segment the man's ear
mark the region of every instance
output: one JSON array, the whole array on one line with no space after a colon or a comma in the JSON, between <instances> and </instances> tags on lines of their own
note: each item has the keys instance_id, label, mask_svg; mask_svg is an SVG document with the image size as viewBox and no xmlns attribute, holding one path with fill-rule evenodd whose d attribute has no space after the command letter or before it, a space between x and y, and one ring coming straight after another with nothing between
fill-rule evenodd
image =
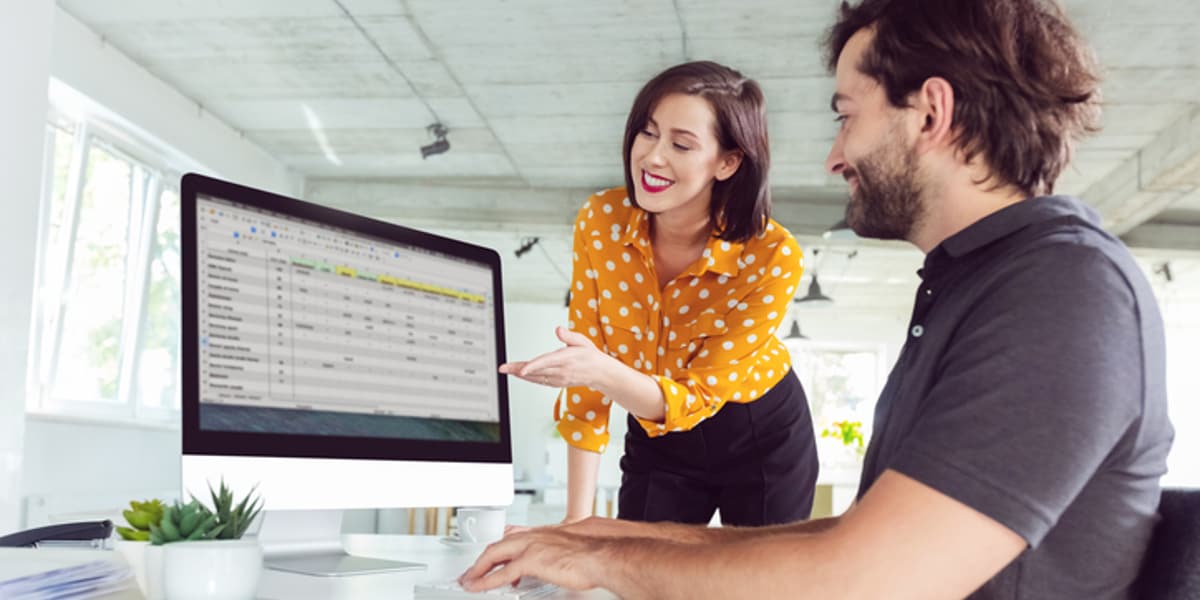
<instances>
[{"instance_id":1,"label":"man's ear","mask_svg":"<svg viewBox=\"0 0 1200 600\"><path fill-rule=\"evenodd\" d=\"M953 116L955 104L954 87L942 77L930 77L913 96L913 106L922 120L919 128L916 147L919 152L949 145L953 142L954 134Z\"/></svg>"},{"instance_id":2,"label":"man's ear","mask_svg":"<svg viewBox=\"0 0 1200 600\"><path fill-rule=\"evenodd\" d=\"M740 150L728 151L721 157L715 177L719 181L725 181L734 175L739 168L743 158L743 154Z\"/></svg>"}]
</instances>

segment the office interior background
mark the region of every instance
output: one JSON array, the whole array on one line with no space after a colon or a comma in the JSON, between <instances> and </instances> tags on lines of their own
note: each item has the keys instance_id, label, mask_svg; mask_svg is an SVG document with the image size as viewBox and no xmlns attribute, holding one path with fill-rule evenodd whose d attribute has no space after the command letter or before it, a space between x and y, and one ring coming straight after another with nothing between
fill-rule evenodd
<instances>
[{"instance_id":1,"label":"office interior background","mask_svg":"<svg viewBox=\"0 0 1200 600\"><path fill-rule=\"evenodd\" d=\"M806 274L796 298L804 298L815 275L832 302L796 302L779 335L802 332L787 340L812 404L817 434L838 422L859 421L868 437L874 401L904 339L922 254L907 244L861 240L829 229L843 214L845 183L824 173L823 162L836 129L827 105L834 86L823 65L818 42L836 7L828 0L479 1L411 0L24 0L0 5L0 152L4 281L0 295L0 533L174 491L179 483L178 185L181 173L196 171L492 247L503 257L508 356L519 360L556 348L553 327L566 322L564 300L571 268L571 222L586 196L622 183L621 139L626 112L640 85L667 65L707 58L735 67L762 83L768 100L775 218L795 234L806 251ZM1184 0L1069 0L1066 7L1105 65L1103 131L1083 143L1057 191L1083 196L1130 247L1156 292L1167 325L1169 395L1177 437L1164 484L1200 486L1200 115L1200 4ZM556 392L510 379L515 474L549 516L564 499L565 447L554 431L551 410ZM852 490L859 456L833 437L819 438L825 483ZM601 485L616 487L624 421L614 410L612 443L601 465ZM434 123L445 124L449 151L423 158L420 148L437 141Z\"/></svg>"}]
</instances>

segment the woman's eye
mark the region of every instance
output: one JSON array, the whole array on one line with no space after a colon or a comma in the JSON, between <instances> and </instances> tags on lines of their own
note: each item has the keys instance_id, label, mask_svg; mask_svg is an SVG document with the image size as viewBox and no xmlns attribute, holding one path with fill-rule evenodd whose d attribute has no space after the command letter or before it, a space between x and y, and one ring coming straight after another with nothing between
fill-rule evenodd
<instances>
[{"instance_id":1,"label":"woman's eye","mask_svg":"<svg viewBox=\"0 0 1200 600\"><path fill-rule=\"evenodd\" d=\"M681 151L688 151L692 148L677 143L673 144L674 148Z\"/></svg>"},{"instance_id":2,"label":"woman's eye","mask_svg":"<svg viewBox=\"0 0 1200 600\"><path fill-rule=\"evenodd\" d=\"M647 129L643 129L640 133L645 136L653 138L657 136L656 135L655 133Z\"/></svg>"},{"instance_id":3,"label":"woman's eye","mask_svg":"<svg viewBox=\"0 0 1200 600\"><path fill-rule=\"evenodd\" d=\"M844 125L848 118L848 115L839 115L834 118L834 122L838 123L840 125Z\"/></svg>"}]
</instances>

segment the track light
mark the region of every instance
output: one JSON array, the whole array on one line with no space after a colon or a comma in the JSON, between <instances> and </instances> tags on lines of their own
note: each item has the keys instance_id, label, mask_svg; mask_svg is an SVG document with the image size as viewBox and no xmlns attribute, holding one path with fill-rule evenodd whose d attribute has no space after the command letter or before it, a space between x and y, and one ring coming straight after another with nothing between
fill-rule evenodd
<instances>
[{"instance_id":1,"label":"track light","mask_svg":"<svg viewBox=\"0 0 1200 600\"><path fill-rule=\"evenodd\" d=\"M515 257L520 258L525 254L529 252L540 240L537 236L523 239L520 247L515 252Z\"/></svg>"},{"instance_id":2,"label":"track light","mask_svg":"<svg viewBox=\"0 0 1200 600\"><path fill-rule=\"evenodd\" d=\"M1169 262L1164 262L1153 268L1153 272L1162 276L1166 283L1173 283L1173 274Z\"/></svg>"},{"instance_id":3,"label":"track light","mask_svg":"<svg viewBox=\"0 0 1200 600\"><path fill-rule=\"evenodd\" d=\"M436 137L435 141L420 148L423 160L431 156L441 154L448 152L450 148L450 144L446 138L448 130L444 125L439 122L429 125L427 128L430 134Z\"/></svg>"},{"instance_id":4,"label":"track light","mask_svg":"<svg viewBox=\"0 0 1200 600\"><path fill-rule=\"evenodd\" d=\"M794 319L790 331L784 338L786 340L806 340L810 338L802 334L799 326L798 319Z\"/></svg>"},{"instance_id":5,"label":"track light","mask_svg":"<svg viewBox=\"0 0 1200 600\"><path fill-rule=\"evenodd\" d=\"M818 280L817 273L814 271L808 290L805 296L794 300L794 303L811 303L824 305L833 303L833 299L823 294Z\"/></svg>"},{"instance_id":6,"label":"track light","mask_svg":"<svg viewBox=\"0 0 1200 600\"><path fill-rule=\"evenodd\" d=\"M821 251L814 248L813 253L814 265L812 277L808 290L805 296L793 300L796 305L805 304L811 306L821 306L833 304L833 299L823 294L818 279L816 267L816 263Z\"/></svg>"}]
</instances>

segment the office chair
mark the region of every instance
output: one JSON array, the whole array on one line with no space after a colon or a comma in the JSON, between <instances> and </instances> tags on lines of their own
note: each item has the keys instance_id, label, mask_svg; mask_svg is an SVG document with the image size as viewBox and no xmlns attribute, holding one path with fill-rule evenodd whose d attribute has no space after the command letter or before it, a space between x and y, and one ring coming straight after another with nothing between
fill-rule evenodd
<instances>
[{"instance_id":1,"label":"office chair","mask_svg":"<svg viewBox=\"0 0 1200 600\"><path fill-rule=\"evenodd\" d=\"M1162 519L1157 525L1141 570L1137 586L1138 597L1147 600L1200 599L1200 489L1167 488L1163 490L1159 510Z\"/></svg>"}]
</instances>

